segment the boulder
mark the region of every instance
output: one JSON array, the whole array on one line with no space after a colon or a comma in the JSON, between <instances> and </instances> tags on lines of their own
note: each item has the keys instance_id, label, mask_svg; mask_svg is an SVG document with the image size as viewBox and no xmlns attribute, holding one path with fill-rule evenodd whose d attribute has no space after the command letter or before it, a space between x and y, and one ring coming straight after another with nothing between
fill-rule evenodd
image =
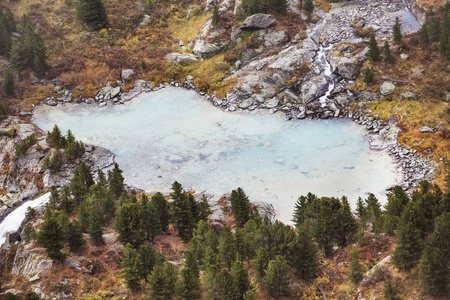
<instances>
[{"instance_id":1,"label":"boulder","mask_svg":"<svg viewBox=\"0 0 450 300\"><path fill-rule=\"evenodd\" d=\"M259 13L247 17L241 25L240 28L244 30L255 30L264 29L269 27L273 25L276 21L276 20L272 15Z\"/></svg>"},{"instance_id":2,"label":"boulder","mask_svg":"<svg viewBox=\"0 0 450 300\"><path fill-rule=\"evenodd\" d=\"M148 15L144 15L143 19L142 20L138 26L138 28L140 28L146 26L150 23L151 19L152 18Z\"/></svg>"},{"instance_id":3,"label":"boulder","mask_svg":"<svg viewBox=\"0 0 450 300\"><path fill-rule=\"evenodd\" d=\"M214 43L210 43L202 39L198 39L195 43L195 44L192 50L195 55L200 58L208 58L213 56L219 52L223 47L218 45Z\"/></svg>"},{"instance_id":4,"label":"boulder","mask_svg":"<svg viewBox=\"0 0 450 300\"><path fill-rule=\"evenodd\" d=\"M337 73L343 77L350 80L355 80L358 76L359 70L366 56L366 50L364 50L358 54L354 54L354 49L346 44L343 44L338 47L333 48L328 57L333 72Z\"/></svg>"},{"instance_id":5,"label":"boulder","mask_svg":"<svg viewBox=\"0 0 450 300\"><path fill-rule=\"evenodd\" d=\"M48 97L44 99L43 102L45 104L51 106L56 106L57 104L57 102L55 98L53 97Z\"/></svg>"},{"instance_id":6,"label":"boulder","mask_svg":"<svg viewBox=\"0 0 450 300\"><path fill-rule=\"evenodd\" d=\"M188 75L185 80L185 83L189 85L195 84L194 83L194 77L192 75Z\"/></svg>"},{"instance_id":7,"label":"boulder","mask_svg":"<svg viewBox=\"0 0 450 300\"><path fill-rule=\"evenodd\" d=\"M386 81L380 85L380 92L383 96L387 96L393 93L395 89L395 85L392 82Z\"/></svg>"},{"instance_id":8,"label":"boulder","mask_svg":"<svg viewBox=\"0 0 450 300\"><path fill-rule=\"evenodd\" d=\"M448 103L449 101L450 103L450 92L445 92L445 94L444 101Z\"/></svg>"},{"instance_id":9,"label":"boulder","mask_svg":"<svg viewBox=\"0 0 450 300\"><path fill-rule=\"evenodd\" d=\"M197 60L197 56L196 58L195 55L183 53L170 53L166 55L165 59L175 64L184 63L189 63L193 62Z\"/></svg>"},{"instance_id":10,"label":"boulder","mask_svg":"<svg viewBox=\"0 0 450 300\"><path fill-rule=\"evenodd\" d=\"M272 98L267 101L265 107L271 109L269 108L274 108L278 106L280 101L278 97L273 97L275 98Z\"/></svg>"},{"instance_id":11,"label":"boulder","mask_svg":"<svg viewBox=\"0 0 450 300\"><path fill-rule=\"evenodd\" d=\"M135 74L133 70L131 69L123 69L121 73L122 80L127 80L133 76Z\"/></svg>"},{"instance_id":12,"label":"boulder","mask_svg":"<svg viewBox=\"0 0 450 300\"><path fill-rule=\"evenodd\" d=\"M314 76L303 84L301 90L301 97L304 103L306 104L324 95L325 94L328 87L328 80L326 77L322 76Z\"/></svg>"},{"instance_id":13,"label":"boulder","mask_svg":"<svg viewBox=\"0 0 450 300\"><path fill-rule=\"evenodd\" d=\"M423 126L420 128L420 132L423 133L433 133L434 131L434 129L427 126Z\"/></svg>"},{"instance_id":14,"label":"boulder","mask_svg":"<svg viewBox=\"0 0 450 300\"><path fill-rule=\"evenodd\" d=\"M264 35L264 45L267 47L271 47L280 44L286 37L285 31L283 30L279 30L281 31L273 31Z\"/></svg>"},{"instance_id":15,"label":"boulder","mask_svg":"<svg viewBox=\"0 0 450 300\"><path fill-rule=\"evenodd\" d=\"M401 53L400 56L401 59L406 61L409 57L409 54L405 53Z\"/></svg>"}]
</instances>

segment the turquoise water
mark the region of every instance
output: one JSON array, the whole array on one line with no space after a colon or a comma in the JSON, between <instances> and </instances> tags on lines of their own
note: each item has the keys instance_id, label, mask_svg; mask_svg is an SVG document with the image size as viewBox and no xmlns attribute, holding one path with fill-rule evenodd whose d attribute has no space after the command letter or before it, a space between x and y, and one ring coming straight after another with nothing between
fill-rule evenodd
<instances>
[{"instance_id":1,"label":"turquoise water","mask_svg":"<svg viewBox=\"0 0 450 300\"><path fill-rule=\"evenodd\" d=\"M362 127L348 120L297 120L287 121L283 116L264 113L230 113L217 109L194 92L175 88L166 88L156 92L149 93L124 105L103 107L71 104L56 107L38 106L33 121L44 130L51 130L55 123L65 132L69 129L82 141L104 147L115 153L117 161L123 170L126 183L144 189L149 192L161 191L167 194L174 180L179 181L185 188L214 195L216 198L240 186L249 196L251 201L265 201L273 204L280 219L284 221L290 220L295 201L301 195L312 192L320 196L348 196L351 203L355 203L358 197L370 192L385 200L385 189L395 183L398 177L393 161L386 153L369 151L368 140Z\"/></svg>"}]
</instances>

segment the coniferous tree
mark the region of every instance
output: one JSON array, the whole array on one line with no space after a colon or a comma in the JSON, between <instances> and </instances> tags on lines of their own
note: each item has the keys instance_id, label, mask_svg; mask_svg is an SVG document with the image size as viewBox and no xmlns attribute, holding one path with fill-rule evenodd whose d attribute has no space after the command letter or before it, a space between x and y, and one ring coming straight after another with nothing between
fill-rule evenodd
<instances>
[{"instance_id":1,"label":"coniferous tree","mask_svg":"<svg viewBox=\"0 0 450 300\"><path fill-rule=\"evenodd\" d=\"M12 44L12 42L11 33L9 32L6 24L5 17L1 11L0 12L0 55L6 56L9 55Z\"/></svg>"},{"instance_id":2,"label":"coniferous tree","mask_svg":"<svg viewBox=\"0 0 450 300\"><path fill-rule=\"evenodd\" d=\"M268 3L269 6L271 11L272 12L277 15L281 15L286 13L288 5L287 0L269 0Z\"/></svg>"},{"instance_id":3,"label":"coniferous tree","mask_svg":"<svg viewBox=\"0 0 450 300\"><path fill-rule=\"evenodd\" d=\"M383 60L386 62L390 62L392 60L392 56L389 43L387 42L389 41L385 41L382 51L383 53Z\"/></svg>"},{"instance_id":4,"label":"coniferous tree","mask_svg":"<svg viewBox=\"0 0 450 300\"><path fill-rule=\"evenodd\" d=\"M195 226L195 221L193 217L191 203L188 195L184 191L182 187L179 183L175 181L172 186L173 191L171 194L173 200L172 207L172 217L175 227L178 231L179 236L186 242L192 237L193 229Z\"/></svg>"},{"instance_id":5,"label":"coniferous tree","mask_svg":"<svg viewBox=\"0 0 450 300\"><path fill-rule=\"evenodd\" d=\"M260 281L264 278L266 270L267 270L268 266L270 260L269 255L265 248L260 247L257 252L256 255L255 259L253 263L253 267L255 270L256 274L256 278Z\"/></svg>"},{"instance_id":6,"label":"coniferous tree","mask_svg":"<svg viewBox=\"0 0 450 300\"><path fill-rule=\"evenodd\" d=\"M54 260L61 261L65 260L65 254L60 251L64 245L64 234L62 229L55 218L51 217L43 222L40 230L38 234L38 244L45 248L49 257Z\"/></svg>"},{"instance_id":7,"label":"coniferous tree","mask_svg":"<svg viewBox=\"0 0 450 300\"><path fill-rule=\"evenodd\" d=\"M140 288L141 284L141 278L139 272L137 251L128 243L127 243L123 251L124 256L121 262L123 269L121 273L121 277L125 280L125 283L128 289L133 290Z\"/></svg>"},{"instance_id":8,"label":"coniferous tree","mask_svg":"<svg viewBox=\"0 0 450 300\"><path fill-rule=\"evenodd\" d=\"M373 83L375 79L375 73L372 67L366 67L365 71L364 69L364 73L363 82L367 84L369 84L368 85Z\"/></svg>"},{"instance_id":9,"label":"coniferous tree","mask_svg":"<svg viewBox=\"0 0 450 300\"><path fill-rule=\"evenodd\" d=\"M449 13L445 13L442 18L441 22L441 26L439 38L439 44L438 49L441 55L446 58L450 60L450 56L447 55L448 49L447 48L449 44L450 40L450 15Z\"/></svg>"},{"instance_id":10,"label":"coniferous tree","mask_svg":"<svg viewBox=\"0 0 450 300\"><path fill-rule=\"evenodd\" d=\"M219 252L219 255L225 267L229 270L230 270L233 263L236 257L236 245L235 240L233 234L227 226L224 226L220 234L219 239L219 244L218 248Z\"/></svg>"},{"instance_id":11,"label":"coniferous tree","mask_svg":"<svg viewBox=\"0 0 450 300\"><path fill-rule=\"evenodd\" d=\"M383 295L386 300L401 300L401 298L397 295L398 293L398 288L396 283L392 282L392 277L389 275L387 275L386 281L384 285Z\"/></svg>"},{"instance_id":12,"label":"coniferous tree","mask_svg":"<svg viewBox=\"0 0 450 300\"><path fill-rule=\"evenodd\" d=\"M220 19L219 9L219 5L215 5L213 9L212 15L212 19L211 24L213 27L217 27L219 25Z\"/></svg>"},{"instance_id":13,"label":"coniferous tree","mask_svg":"<svg viewBox=\"0 0 450 300\"><path fill-rule=\"evenodd\" d=\"M289 295L289 288L288 286L291 280L289 272L291 271L285 259L281 256L276 256L275 259L270 261L263 281L264 283L264 287L268 294L273 297L278 298Z\"/></svg>"},{"instance_id":14,"label":"coniferous tree","mask_svg":"<svg viewBox=\"0 0 450 300\"><path fill-rule=\"evenodd\" d=\"M238 227L242 227L250 218L250 213L251 205L249 200L244 191L240 187L232 191L231 196L231 209L237 225Z\"/></svg>"},{"instance_id":15,"label":"coniferous tree","mask_svg":"<svg viewBox=\"0 0 450 300\"><path fill-rule=\"evenodd\" d=\"M236 284L237 293L239 297L239 299L244 299L244 295L247 291L251 289L248 272L241 261L240 260L236 260L232 268L231 273L234 278L234 280Z\"/></svg>"},{"instance_id":16,"label":"coniferous tree","mask_svg":"<svg viewBox=\"0 0 450 300\"><path fill-rule=\"evenodd\" d=\"M310 15L313 11L315 6L314 5L314 1L312 0L305 0L304 7L304 11L305 9L308 13L310 19Z\"/></svg>"},{"instance_id":17,"label":"coniferous tree","mask_svg":"<svg viewBox=\"0 0 450 300\"><path fill-rule=\"evenodd\" d=\"M103 242L102 235L103 237L103 229L102 225L103 225L101 213L97 208L93 208L90 213L89 234L91 241L96 245L101 245Z\"/></svg>"},{"instance_id":18,"label":"coniferous tree","mask_svg":"<svg viewBox=\"0 0 450 300\"><path fill-rule=\"evenodd\" d=\"M84 242L83 237L82 229L80 223L76 220L74 220L68 224L68 242L70 249L70 251L75 252L82 248Z\"/></svg>"},{"instance_id":19,"label":"coniferous tree","mask_svg":"<svg viewBox=\"0 0 450 300\"><path fill-rule=\"evenodd\" d=\"M440 33L440 18L436 17L431 17L429 23L428 28L429 40L432 42L437 42L439 41Z\"/></svg>"},{"instance_id":20,"label":"coniferous tree","mask_svg":"<svg viewBox=\"0 0 450 300\"><path fill-rule=\"evenodd\" d=\"M4 69L6 70L3 73L3 88L5 92L8 96L13 96L15 93L14 74L8 69Z\"/></svg>"},{"instance_id":21,"label":"coniferous tree","mask_svg":"<svg viewBox=\"0 0 450 300\"><path fill-rule=\"evenodd\" d=\"M116 229L119 235L118 240L124 244L129 243L135 247L139 247L143 243L145 239L145 232L142 226L142 211L137 203L124 203L119 209L117 215L116 225Z\"/></svg>"},{"instance_id":22,"label":"coniferous tree","mask_svg":"<svg viewBox=\"0 0 450 300\"><path fill-rule=\"evenodd\" d=\"M178 273L175 267L170 262L166 262L161 266L155 266L152 271L148 276L148 283L149 293L150 299L166 300L170 299L174 296L175 292L175 285L178 277Z\"/></svg>"},{"instance_id":23,"label":"coniferous tree","mask_svg":"<svg viewBox=\"0 0 450 300\"><path fill-rule=\"evenodd\" d=\"M142 217L143 227L146 233L147 237L147 239L150 239L153 243L155 238L161 233L161 228L159 216L158 216L156 208L150 203L146 204L148 205L142 204L141 203Z\"/></svg>"},{"instance_id":24,"label":"coniferous tree","mask_svg":"<svg viewBox=\"0 0 450 300\"><path fill-rule=\"evenodd\" d=\"M100 0L79 0L77 8L77 18L88 25L94 30L100 30L108 25L108 17L103 2Z\"/></svg>"},{"instance_id":25,"label":"coniferous tree","mask_svg":"<svg viewBox=\"0 0 450 300\"><path fill-rule=\"evenodd\" d=\"M425 23L422 27L420 33L420 44L422 45L426 45L428 44L430 39L429 36L429 32L428 25Z\"/></svg>"},{"instance_id":26,"label":"coniferous tree","mask_svg":"<svg viewBox=\"0 0 450 300\"><path fill-rule=\"evenodd\" d=\"M217 289L215 295L216 297L212 299L224 300L228 299L232 300L236 300L240 299L239 297L239 293L238 291L236 282L234 278L230 273L230 272L225 269L222 269L222 270L218 272L215 281Z\"/></svg>"},{"instance_id":27,"label":"coniferous tree","mask_svg":"<svg viewBox=\"0 0 450 300\"><path fill-rule=\"evenodd\" d=\"M398 17L396 17L395 22L395 23L393 26L393 41L394 45L397 45L402 46L402 40L401 25Z\"/></svg>"},{"instance_id":28,"label":"coniferous tree","mask_svg":"<svg viewBox=\"0 0 450 300\"><path fill-rule=\"evenodd\" d=\"M331 209L327 206L322 206L317 216L317 220L314 224L314 234L319 245L324 251L325 255L329 257L333 251L334 240L336 236L336 224L334 219L334 215Z\"/></svg>"},{"instance_id":29,"label":"coniferous tree","mask_svg":"<svg viewBox=\"0 0 450 300\"><path fill-rule=\"evenodd\" d=\"M207 220L208 216L211 215L212 211L211 212L210 206L207 199L205 195L203 194L201 198L201 200L199 204L198 203L199 209L199 221L202 220Z\"/></svg>"},{"instance_id":30,"label":"coniferous tree","mask_svg":"<svg viewBox=\"0 0 450 300\"><path fill-rule=\"evenodd\" d=\"M202 290L201 283L199 276L199 270L197 261L194 255L191 251L185 251L185 265L181 272L181 280L179 283L179 291L178 293L180 298L183 299L190 300L201 299L201 294Z\"/></svg>"},{"instance_id":31,"label":"coniferous tree","mask_svg":"<svg viewBox=\"0 0 450 300\"><path fill-rule=\"evenodd\" d=\"M421 232L415 225L412 221L408 221L410 222L403 224L398 234L398 244L394 251L392 258L394 265L400 269L409 270L416 266L421 256L423 250Z\"/></svg>"},{"instance_id":32,"label":"coniferous tree","mask_svg":"<svg viewBox=\"0 0 450 300\"><path fill-rule=\"evenodd\" d=\"M349 275L350 280L354 283L358 283L362 280L363 276L363 266L359 261L359 255L358 250L354 247L351 253L351 261L350 265L351 267Z\"/></svg>"},{"instance_id":33,"label":"coniferous tree","mask_svg":"<svg viewBox=\"0 0 450 300\"><path fill-rule=\"evenodd\" d=\"M153 269L157 265L162 265L165 261L160 257L161 253L155 254L149 246L145 245L141 245L137 252L137 272L141 279L148 280L148 276Z\"/></svg>"},{"instance_id":34,"label":"coniferous tree","mask_svg":"<svg viewBox=\"0 0 450 300\"><path fill-rule=\"evenodd\" d=\"M112 171L108 171L108 179L109 187L113 193L116 198L116 199L120 197L124 191L124 178L122 175L123 171L119 169L119 166L116 162Z\"/></svg>"},{"instance_id":35,"label":"coniferous tree","mask_svg":"<svg viewBox=\"0 0 450 300\"><path fill-rule=\"evenodd\" d=\"M381 60L380 59L380 51L374 34L370 35L369 44L368 59L372 62Z\"/></svg>"},{"instance_id":36,"label":"coniferous tree","mask_svg":"<svg viewBox=\"0 0 450 300\"><path fill-rule=\"evenodd\" d=\"M156 194L151 197L151 204L156 208L160 221L160 223L162 231L166 232L168 228L169 222L170 221L169 206L167 201L163 195L161 193L157 192Z\"/></svg>"},{"instance_id":37,"label":"coniferous tree","mask_svg":"<svg viewBox=\"0 0 450 300\"><path fill-rule=\"evenodd\" d=\"M445 295L447 291L448 281L449 275L448 262L443 258L444 254L442 250L431 246L427 246L425 250L420 263L419 274L420 282L425 291L429 294L434 296Z\"/></svg>"},{"instance_id":38,"label":"coniferous tree","mask_svg":"<svg viewBox=\"0 0 450 300\"><path fill-rule=\"evenodd\" d=\"M337 238L341 240L337 243L342 247L346 246L349 241L353 240L353 238L357 232L358 226L354 217L351 211L350 206L346 197L344 196L342 199L342 207L338 210L337 215L337 220L338 226L337 230L338 234Z\"/></svg>"},{"instance_id":39,"label":"coniferous tree","mask_svg":"<svg viewBox=\"0 0 450 300\"><path fill-rule=\"evenodd\" d=\"M300 228L298 234L293 242L291 246L291 252L289 255L290 265L295 269L296 273L301 279L306 280L310 280L314 279L317 270L318 264L318 259L317 248L313 241L312 237L310 236L304 228Z\"/></svg>"}]
</instances>

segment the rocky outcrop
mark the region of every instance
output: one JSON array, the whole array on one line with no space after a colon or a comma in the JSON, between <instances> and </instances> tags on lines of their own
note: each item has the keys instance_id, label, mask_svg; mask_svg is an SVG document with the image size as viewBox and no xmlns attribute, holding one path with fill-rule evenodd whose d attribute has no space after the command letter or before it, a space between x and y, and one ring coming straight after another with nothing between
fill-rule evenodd
<instances>
[{"instance_id":1,"label":"rocky outcrop","mask_svg":"<svg viewBox=\"0 0 450 300\"><path fill-rule=\"evenodd\" d=\"M322 76L314 76L307 81L302 85L301 92L301 98L305 104L306 104L324 95L327 90L328 86L328 80L326 77Z\"/></svg>"},{"instance_id":2,"label":"rocky outcrop","mask_svg":"<svg viewBox=\"0 0 450 300\"><path fill-rule=\"evenodd\" d=\"M212 9L214 8L214 6L219 4L219 0L206 0L206 3L204 13L206 13Z\"/></svg>"},{"instance_id":3,"label":"rocky outcrop","mask_svg":"<svg viewBox=\"0 0 450 300\"><path fill-rule=\"evenodd\" d=\"M27 280L40 273L51 269L53 262L47 258L47 254L43 248L34 248L34 243L28 243L19 247L16 253L12 267L12 274L16 276L24 276Z\"/></svg>"},{"instance_id":4,"label":"rocky outcrop","mask_svg":"<svg viewBox=\"0 0 450 300\"><path fill-rule=\"evenodd\" d=\"M246 18L240 27L243 30L254 30L265 29L275 24L276 20L272 15L259 13L250 16Z\"/></svg>"},{"instance_id":5,"label":"rocky outcrop","mask_svg":"<svg viewBox=\"0 0 450 300\"><path fill-rule=\"evenodd\" d=\"M277 45L281 43L286 37L285 31L283 30L279 30L281 31L273 31L268 33L264 35L264 45L267 47L272 47Z\"/></svg>"},{"instance_id":6,"label":"rocky outcrop","mask_svg":"<svg viewBox=\"0 0 450 300\"><path fill-rule=\"evenodd\" d=\"M131 69L123 69L121 72L121 77L123 81L124 79L124 81L129 79L135 74L133 70Z\"/></svg>"},{"instance_id":7,"label":"rocky outcrop","mask_svg":"<svg viewBox=\"0 0 450 300\"><path fill-rule=\"evenodd\" d=\"M332 69L332 72L336 73L346 79L354 80L358 77L360 68L365 59L367 52L367 48L362 51L357 51L354 47L347 44L342 44L334 46L332 50L328 56L328 59Z\"/></svg>"}]
</instances>

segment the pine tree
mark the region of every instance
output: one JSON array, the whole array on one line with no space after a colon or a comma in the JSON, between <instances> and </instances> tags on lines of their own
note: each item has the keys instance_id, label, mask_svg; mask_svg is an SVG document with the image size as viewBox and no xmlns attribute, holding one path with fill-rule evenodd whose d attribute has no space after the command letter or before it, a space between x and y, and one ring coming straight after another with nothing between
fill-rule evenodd
<instances>
[{"instance_id":1,"label":"pine tree","mask_svg":"<svg viewBox=\"0 0 450 300\"><path fill-rule=\"evenodd\" d=\"M199 220L207 220L208 216L211 215L212 211L211 212L210 206L207 199L205 195L203 194L201 198L201 200L199 204Z\"/></svg>"},{"instance_id":2,"label":"pine tree","mask_svg":"<svg viewBox=\"0 0 450 300\"><path fill-rule=\"evenodd\" d=\"M150 239L153 243L155 238L161 233L161 228L160 221L156 208L150 203L146 204L148 205L142 204L141 203L142 217L143 227L146 233L148 239Z\"/></svg>"},{"instance_id":3,"label":"pine tree","mask_svg":"<svg viewBox=\"0 0 450 300\"><path fill-rule=\"evenodd\" d=\"M394 251L392 259L395 266L401 269L410 270L417 265L421 255L423 248L422 243L421 232L415 225L412 221L408 221L410 222L403 224L398 234L398 244Z\"/></svg>"},{"instance_id":4,"label":"pine tree","mask_svg":"<svg viewBox=\"0 0 450 300\"><path fill-rule=\"evenodd\" d=\"M201 295L202 289L201 282L199 276L199 272L197 260L195 259L194 254L190 251L185 251L185 265L181 272L181 278L178 295L182 299L190 300L201 299Z\"/></svg>"},{"instance_id":5,"label":"pine tree","mask_svg":"<svg viewBox=\"0 0 450 300\"><path fill-rule=\"evenodd\" d=\"M219 255L225 267L229 270L230 270L233 263L236 257L236 245L235 240L233 236L233 234L227 226L224 226L220 234L219 239L219 244L218 248L219 252Z\"/></svg>"},{"instance_id":6,"label":"pine tree","mask_svg":"<svg viewBox=\"0 0 450 300\"><path fill-rule=\"evenodd\" d=\"M420 33L420 43L423 47L423 45L427 45L429 42L429 32L428 25L425 23L422 27Z\"/></svg>"},{"instance_id":7,"label":"pine tree","mask_svg":"<svg viewBox=\"0 0 450 300\"><path fill-rule=\"evenodd\" d=\"M88 25L94 30L100 30L108 25L108 17L103 2L100 0L79 0L77 8L77 18Z\"/></svg>"},{"instance_id":8,"label":"pine tree","mask_svg":"<svg viewBox=\"0 0 450 300\"><path fill-rule=\"evenodd\" d=\"M440 18L436 17L432 17L434 18L430 18L428 29L429 39L432 42L436 42L439 40L440 32Z\"/></svg>"},{"instance_id":9,"label":"pine tree","mask_svg":"<svg viewBox=\"0 0 450 300\"><path fill-rule=\"evenodd\" d=\"M125 280L125 283L128 289L133 290L140 288L141 284L141 278L139 273L138 264L137 251L128 243L125 247L123 251L123 258L121 262L123 269L121 273L121 277Z\"/></svg>"},{"instance_id":10,"label":"pine tree","mask_svg":"<svg viewBox=\"0 0 450 300\"><path fill-rule=\"evenodd\" d=\"M275 259L270 261L265 276L263 280L265 289L269 295L273 297L278 298L289 295L289 288L288 286L291 280L289 272L291 271L285 259L281 256L276 256Z\"/></svg>"},{"instance_id":11,"label":"pine tree","mask_svg":"<svg viewBox=\"0 0 450 300\"><path fill-rule=\"evenodd\" d=\"M364 71L364 75L363 82L367 84L368 85L373 83L375 78L375 74L373 68L371 67L366 67L366 69Z\"/></svg>"},{"instance_id":12,"label":"pine tree","mask_svg":"<svg viewBox=\"0 0 450 300\"><path fill-rule=\"evenodd\" d=\"M135 247L139 247L143 243L145 239L145 233L142 227L142 212L137 203L125 203L121 205L117 214L116 225L116 229L119 235L118 240L124 244L129 243Z\"/></svg>"},{"instance_id":13,"label":"pine tree","mask_svg":"<svg viewBox=\"0 0 450 300\"><path fill-rule=\"evenodd\" d=\"M96 245L101 245L103 242L102 235L103 237L103 230L102 225L103 225L101 213L97 208L93 208L90 213L89 235L92 242Z\"/></svg>"},{"instance_id":14,"label":"pine tree","mask_svg":"<svg viewBox=\"0 0 450 300\"><path fill-rule=\"evenodd\" d=\"M386 300L401 300L401 298L397 295L398 293L398 288L396 283L392 282L392 278L388 273L384 286L383 295Z\"/></svg>"},{"instance_id":15,"label":"pine tree","mask_svg":"<svg viewBox=\"0 0 450 300\"><path fill-rule=\"evenodd\" d=\"M369 45L368 58L371 62L378 61L380 60L380 51L374 34L373 33L370 37L369 41Z\"/></svg>"},{"instance_id":16,"label":"pine tree","mask_svg":"<svg viewBox=\"0 0 450 300\"><path fill-rule=\"evenodd\" d=\"M443 57L450 59L446 54L448 49L447 48L450 41L450 14L446 13L445 13L442 18L441 22L441 26L439 38L439 44L438 49L440 53Z\"/></svg>"},{"instance_id":17,"label":"pine tree","mask_svg":"<svg viewBox=\"0 0 450 300\"><path fill-rule=\"evenodd\" d=\"M308 13L310 15L314 9L314 1L312 0L305 0L304 7L304 11L305 9Z\"/></svg>"},{"instance_id":18,"label":"pine tree","mask_svg":"<svg viewBox=\"0 0 450 300\"><path fill-rule=\"evenodd\" d=\"M216 277L215 281L217 289L216 290L214 299L227 300L227 299L234 300L238 300L239 298L238 290L237 289L237 285L234 278L230 273L230 272L225 269L221 269L223 270L219 271Z\"/></svg>"},{"instance_id":19,"label":"pine tree","mask_svg":"<svg viewBox=\"0 0 450 300\"><path fill-rule=\"evenodd\" d=\"M116 162L112 171L108 171L108 179L109 187L113 193L116 198L116 199L120 197L124 191L124 178L122 175L123 171L119 169L119 166Z\"/></svg>"},{"instance_id":20,"label":"pine tree","mask_svg":"<svg viewBox=\"0 0 450 300\"><path fill-rule=\"evenodd\" d=\"M54 260L61 261L65 260L65 254L60 251L64 245L64 235L62 229L58 223L55 218L49 218L42 223L41 228L38 234L38 244L45 248L49 257Z\"/></svg>"},{"instance_id":21,"label":"pine tree","mask_svg":"<svg viewBox=\"0 0 450 300\"><path fill-rule=\"evenodd\" d=\"M256 255L255 259L253 263L253 268L255 269L256 275L257 280L261 281L264 278L266 270L267 270L270 258L268 253L265 248L260 247L257 252Z\"/></svg>"},{"instance_id":22,"label":"pine tree","mask_svg":"<svg viewBox=\"0 0 450 300\"><path fill-rule=\"evenodd\" d=\"M386 62L388 62L392 60L392 56L389 43L387 42L389 41L385 41L382 51L383 53L383 60Z\"/></svg>"},{"instance_id":23,"label":"pine tree","mask_svg":"<svg viewBox=\"0 0 450 300\"><path fill-rule=\"evenodd\" d=\"M5 69L5 70L3 73L3 88L7 95L9 96L13 96L15 93L14 75L13 74L9 69Z\"/></svg>"},{"instance_id":24,"label":"pine tree","mask_svg":"<svg viewBox=\"0 0 450 300\"><path fill-rule=\"evenodd\" d=\"M300 227L298 234L293 242L291 246L291 252L289 255L290 265L295 269L296 273L301 279L306 280L310 280L314 279L317 270L318 264L318 253L317 248L313 241L312 237L308 234L306 230Z\"/></svg>"},{"instance_id":25,"label":"pine tree","mask_svg":"<svg viewBox=\"0 0 450 300\"><path fill-rule=\"evenodd\" d=\"M337 228L338 236L339 240L340 238L339 245L342 247L346 246L349 241L353 240L353 238L357 232L358 226L354 217L351 211L350 206L345 196L342 199L342 207L338 210L337 214L338 230Z\"/></svg>"},{"instance_id":26,"label":"pine tree","mask_svg":"<svg viewBox=\"0 0 450 300\"><path fill-rule=\"evenodd\" d=\"M233 277L236 284L237 294L239 295L239 299L243 299L246 292L251 289L248 272L241 261L237 259L233 265L231 272Z\"/></svg>"},{"instance_id":27,"label":"pine tree","mask_svg":"<svg viewBox=\"0 0 450 300\"><path fill-rule=\"evenodd\" d=\"M324 251L324 252L327 257L331 256L333 250L334 240L336 236L336 226L333 213L331 209L327 206L323 205L320 210L317 216L317 220L314 224L314 235L319 245Z\"/></svg>"},{"instance_id":28,"label":"pine tree","mask_svg":"<svg viewBox=\"0 0 450 300\"><path fill-rule=\"evenodd\" d=\"M171 196L173 200L172 207L172 217L175 227L178 231L179 236L186 242L190 240L192 236L193 229L195 226L195 221L192 214L192 208L189 197L184 191L182 187L179 183L175 181L172 186L172 191Z\"/></svg>"},{"instance_id":29,"label":"pine tree","mask_svg":"<svg viewBox=\"0 0 450 300\"><path fill-rule=\"evenodd\" d=\"M288 11L287 10L288 5L287 0L269 0L268 2L269 8L270 6L270 11L279 16L284 14Z\"/></svg>"},{"instance_id":30,"label":"pine tree","mask_svg":"<svg viewBox=\"0 0 450 300\"><path fill-rule=\"evenodd\" d=\"M442 259L445 255L441 249L432 247L433 246L427 246L425 250L422 258L420 263L419 274L420 282L425 291L429 294L434 296L445 295L447 291L448 281L449 275L449 271L446 260Z\"/></svg>"},{"instance_id":31,"label":"pine tree","mask_svg":"<svg viewBox=\"0 0 450 300\"><path fill-rule=\"evenodd\" d=\"M351 261L350 265L351 267L349 275L350 280L354 283L358 283L362 280L363 276L363 266L359 261L359 255L358 250L354 247L351 253Z\"/></svg>"},{"instance_id":32,"label":"pine tree","mask_svg":"<svg viewBox=\"0 0 450 300\"><path fill-rule=\"evenodd\" d=\"M402 40L401 25L398 17L396 17L395 22L395 23L393 26L393 44L396 45L402 46Z\"/></svg>"},{"instance_id":33,"label":"pine tree","mask_svg":"<svg viewBox=\"0 0 450 300\"><path fill-rule=\"evenodd\" d=\"M152 271L148 276L147 283L148 281L149 295L150 299L167 300L172 298L175 293L175 284L177 280L178 273L175 267L169 262L165 262L163 266L155 266Z\"/></svg>"},{"instance_id":34,"label":"pine tree","mask_svg":"<svg viewBox=\"0 0 450 300\"><path fill-rule=\"evenodd\" d=\"M159 192L158 192L153 196L151 198L151 204L156 208L160 221L160 223L162 231L166 232L168 228L169 222L170 221L169 206L167 201L163 195Z\"/></svg>"},{"instance_id":35,"label":"pine tree","mask_svg":"<svg viewBox=\"0 0 450 300\"><path fill-rule=\"evenodd\" d=\"M3 15L4 17L4 24L6 28L6 30L10 33L14 32L18 29L16 29L16 24L13 13L12 12L9 8L6 8Z\"/></svg>"},{"instance_id":36,"label":"pine tree","mask_svg":"<svg viewBox=\"0 0 450 300\"><path fill-rule=\"evenodd\" d=\"M159 259L158 257L149 246L145 245L141 245L137 253L137 261L136 268L140 278L146 280L147 282L148 276L153 269L156 265L162 265L163 261L158 261Z\"/></svg>"},{"instance_id":37,"label":"pine tree","mask_svg":"<svg viewBox=\"0 0 450 300\"><path fill-rule=\"evenodd\" d=\"M0 15L0 55L7 56L9 56L10 51L12 44L12 40L10 32L9 33L7 29L4 20L4 16L3 19Z\"/></svg>"},{"instance_id":38,"label":"pine tree","mask_svg":"<svg viewBox=\"0 0 450 300\"><path fill-rule=\"evenodd\" d=\"M215 5L213 9L212 15L212 19L211 24L213 27L217 27L218 26L220 21L219 6L217 5Z\"/></svg>"},{"instance_id":39,"label":"pine tree","mask_svg":"<svg viewBox=\"0 0 450 300\"><path fill-rule=\"evenodd\" d=\"M71 252L75 252L79 250L83 245L84 241L83 238L82 229L80 223L76 220L74 220L68 224L68 242L70 249Z\"/></svg>"},{"instance_id":40,"label":"pine tree","mask_svg":"<svg viewBox=\"0 0 450 300\"><path fill-rule=\"evenodd\" d=\"M237 225L239 227L243 227L246 222L250 219L250 213L251 205L249 200L244 191L240 187L235 190L232 191L231 196L231 209Z\"/></svg>"}]
</instances>

